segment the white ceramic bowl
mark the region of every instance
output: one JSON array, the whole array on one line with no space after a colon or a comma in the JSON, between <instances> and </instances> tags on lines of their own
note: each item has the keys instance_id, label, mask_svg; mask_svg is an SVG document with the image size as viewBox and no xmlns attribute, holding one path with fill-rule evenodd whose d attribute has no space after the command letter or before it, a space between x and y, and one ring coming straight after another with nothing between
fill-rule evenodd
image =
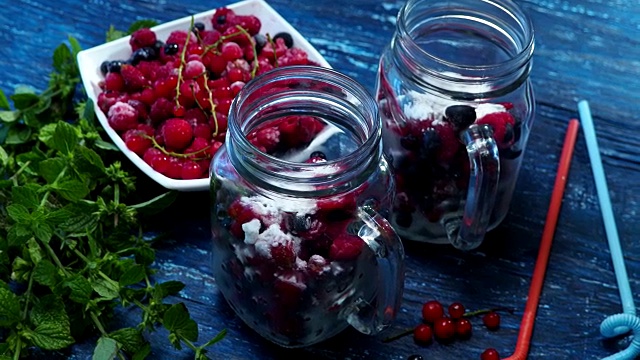
<instances>
[{"instance_id":1,"label":"white ceramic bowl","mask_svg":"<svg viewBox=\"0 0 640 360\"><path fill-rule=\"evenodd\" d=\"M155 181L166 188L182 191L201 191L209 189L209 179L180 180L169 178L151 168L141 157L128 149L119 135L110 127L106 116L99 108L97 102L98 96L101 91L98 85L103 79L100 69L101 64L104 60L127 59L131 53L129 42L129 36L79 52L77 59L83 84L89 98L94 102L97 118L115 144L134 164ZM274 35L280 32L287 32L292 36L295 46L305 51L308 55L309 59L325 67L331 67L321 55L303 36L269 5L264 0L246 0L225 6L240 15L256 15L260 20L262 25L260 33ZM183 18L162 24L152 28L159 39L166 39L172 31L189 29L191 22L192 15ZM208 24L216 9L193 15L194 21Z\"/></svg>"}]
</instances>

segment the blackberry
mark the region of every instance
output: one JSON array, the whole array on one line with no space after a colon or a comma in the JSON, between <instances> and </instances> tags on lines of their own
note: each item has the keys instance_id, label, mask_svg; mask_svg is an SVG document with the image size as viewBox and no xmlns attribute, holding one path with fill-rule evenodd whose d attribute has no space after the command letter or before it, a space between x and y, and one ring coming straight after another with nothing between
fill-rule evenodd
<instances>
[{"instance_id":1,"label":"blackberry","mask_svg":"<svg viewBox=\"0 0 640 360\"><path fill-rule=\"evenodd\" d=\"M104 77L108 72L108 66L110 62L109 60L106 60L101 63L100 68L101 73Z\"/></svg>"},{"instance_id":2,"label":"blackberry","mask_svg":"<svg viewBox=\"0 0 640 360\"><path fill-rule=\"evenodd\" d=\"M153 60L157 58L157 54L153 47L143 47L133 52L130 59L130 63L134 65L136 65L142 61L149 61Z\"/></svg>"},{"instance_id":3,"label":"blackberry","mask_svg":"<svg viewBox=\"0 0 640 360\"><path fill-rule=\"evenodd\" d=\"M174 43L166 43L164 47L164 53L167 55L173 55L178 53L179 49L179 45Z\"/></svg>"},{"instance_id":4,"label":"blackberry","mask_svg":"<svg viewBox=\"0 0 640 360\"><path fill-rule=\"evenodd\" d=\"M467 105L453 105L446 108L445 113L445 118L449 123L453 124L456 130L459 130L469 126L476 120L476 115L475 108L471 106Z\"/></svg>"},{"instance_id":5,"label":"blackberry","mask_svg":"<svg viewBox=\"0 0 640 360\"><path fill-rule=\"evenodd\" d=\"M278 38L282 38L287 48L291 48L293 45L293 39L291 35L289 33L285 32L280 32L273 37L273 41L275 42Z\"/></svg>"},{"instance_id":6,"label":"blackberry","mask_svg":"<svg viewBox=\"0 0 640 360\"><path fill-rule=\"evenodd\" d=\"M261 34L258 34L254 35L254 36L256 52L259 54L266 44L267 43L267 39L265 35Z\"/></svg>"},{"instance_id":7,"label":"blackberry","mask_svg":"<svg viewBox=\"0 0 640 360\"><path fill-rule=\"evenodd\" d=\"M126 62L119 60L113 60L115 61L110 61L107 66L107 70L108 72L119 73L121 68L121 66Z\"/></svg>"},{"instance_id":8,"label":"blackberry","mask_svg":"<svg viewBox=\"0 0 640 360\"><path fill-rule=\"evenodd\" d=\"M323 152L319 151L315 151L310 154L310 159L316 158L320 158L326 160L327 160L327 158L325 154Z\"/></svg>"}]
</instances>

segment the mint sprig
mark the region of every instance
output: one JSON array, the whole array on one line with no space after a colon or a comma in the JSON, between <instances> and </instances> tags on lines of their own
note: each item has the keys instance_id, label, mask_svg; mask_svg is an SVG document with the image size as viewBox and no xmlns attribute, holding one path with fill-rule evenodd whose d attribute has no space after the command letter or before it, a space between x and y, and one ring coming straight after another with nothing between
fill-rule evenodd
<instances>
[{"instance_id":1,"label":"mint sprig","mask_svg":"<svg viewBox=\"0 0 640 360\"><path fill-rule=\"evenodd\" d=\"M151 346L145 338L145 334L163 325L169 332L168 340L176 349L189 348L197 360L207 359L207 348L224 337L225 330L198 347L198 326L183 303L172 304L168 301L185 287L179 281L155 282L154 276L155 251L145 236L145 219L171 205L178 193L170 191L142 201L132 201L138 180L120 163L124 158L113 144L103 139L104 131L95 123L93 102L77 101L76 87L80 80L75 58L81 47L75 39L69 38L68 44L61 44L53 53L53 69L47 89L39 92L28 86L20 86L8 97L0 89L0 359L18 359L29 354L30 349L59 350L88 339L87 334L94 334L97 338L93 359L145 359L150 353ZM113 328L111 319L117 306L136 307L142 311L139 323L135 327Z\"/></svg>"}]
</instances>

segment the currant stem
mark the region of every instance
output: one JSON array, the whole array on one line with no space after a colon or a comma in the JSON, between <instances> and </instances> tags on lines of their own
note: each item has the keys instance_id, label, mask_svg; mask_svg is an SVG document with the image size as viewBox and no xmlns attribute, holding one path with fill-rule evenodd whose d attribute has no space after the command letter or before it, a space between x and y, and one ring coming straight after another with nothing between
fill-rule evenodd
<instances>
[{"instance_id":1,"label":"currant stem","mask_svg":"<svg viewBox=\"0 0 640 360\"><path fill-rule=\"evenodd\" d=\"M385 343L391 342L411 334L413 333L415 328L408 328L397 334L386 338L382 340Z\"/></svg>"},{"instance_id":2,"label":"currant stem","mask_svg":"<svg viewBox=\"0 0 640 360\"><path fill-rule=\"evenodd\" d=\"M170 152L165 149L159 144L158 145L157 141L152 137L145 134L140 136L144 138L151 140L154 147L160 150L164 155L171 156L181 158L187 158L204 152L208 150L211 146L209 145L201 149L194 152L181 154L180 153ZM205 156L204 158L198 158L194 159L195 161L209 158Z\"/></svg>"},{"instance_id":3,"label":"currant stem","mask_svg":"<svg viewBox=\"0 0 640 360\"><path fill-rule=\"evenodd\" d=\"M462 316L465 317L471 317L486 314L492 312L505 311L513 315L514 311L512 308L502 307L496 307L498 308L484 309L468 312L467 312Z\"/></svg>"}]
</instances>

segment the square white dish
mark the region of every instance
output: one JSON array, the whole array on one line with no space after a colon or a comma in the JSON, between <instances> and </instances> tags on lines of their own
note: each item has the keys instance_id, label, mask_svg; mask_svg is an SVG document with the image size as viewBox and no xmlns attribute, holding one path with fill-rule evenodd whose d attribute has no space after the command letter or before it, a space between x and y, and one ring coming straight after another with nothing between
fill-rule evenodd
<instances>
[{"instance_id":1,"label":"square white dish","mask_svg":"<svg viewBox=\"0 0 640 360\"><path fill-rule=\"evenodd\" d=\"M111 128L105 115L100 109L97 102L101 90L99 84L104 78L100 71L100 65L104 60L127 59L131 54L131 49L129 43L130 35L80 52L77 57L81 78L88 97L93 102L97 118L115 145L142 171L156 182L168 189L183 191L203 191L209 189L209 178L186 180L172 179L156 171L134 152L129 150L122 139L115 130ZM246 0L224 6L241 15L256 15L260 20L262 25L260 33L274 35L280 32L287 32L292 36L295 46L305 51L310 60L324 67L331 68L329 64L322 56L301 34L268 4L262 0ZM185 30L189 28L193 17L193 21L210 24L210 20L217 9L213 9L208 11L188 16L150 28L156 33L158 39L166 39L170 33L176 30Z\"/></svg>"}]
</instances>

